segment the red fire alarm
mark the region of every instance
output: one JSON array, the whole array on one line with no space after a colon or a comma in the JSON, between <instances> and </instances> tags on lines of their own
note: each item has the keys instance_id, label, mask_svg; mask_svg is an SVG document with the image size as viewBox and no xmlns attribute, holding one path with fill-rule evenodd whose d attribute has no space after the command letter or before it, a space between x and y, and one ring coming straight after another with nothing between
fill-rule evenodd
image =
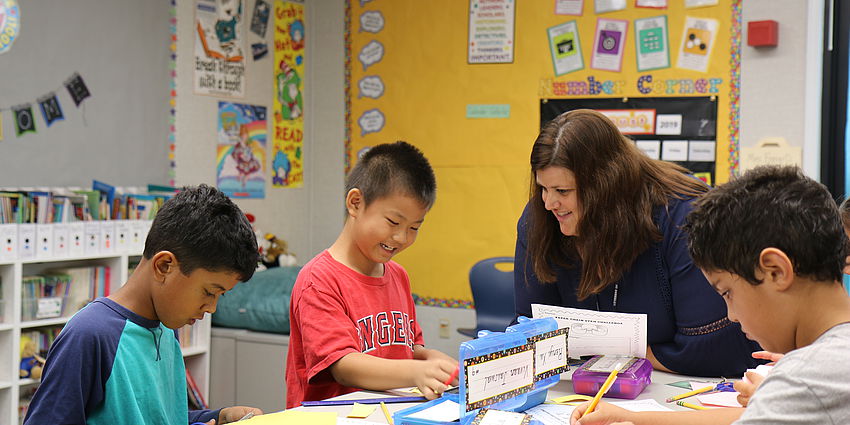
<instances>
[{"instance_id":1,"label":"red fire alarm","mask_svg":"<svg viewBox=\"0 0 850 425\"><path fill-rule=\"evenodd\" d=\"M747 45L755 47L774 47L778 45L778 22L773 20L764 20L760 21L748 21Z\"/></svg>"}]
</instances>

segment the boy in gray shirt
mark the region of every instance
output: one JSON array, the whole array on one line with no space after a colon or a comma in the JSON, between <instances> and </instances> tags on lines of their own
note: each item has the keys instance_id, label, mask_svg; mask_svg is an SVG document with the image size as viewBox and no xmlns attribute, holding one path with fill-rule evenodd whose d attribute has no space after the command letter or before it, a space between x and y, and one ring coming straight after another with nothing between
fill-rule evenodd
<instances>
[{"instance_id":1,"label":"boy in gray shirt","mask_svg":"<svg viewBox=\"0 0 850 425\"><path fill-rule=\"evenodd\" d=\"M717 409L688 412L630 412L603 402L588 416L583 416L588 404L579 405L571 418L571 424L589 425L625 421L641 424L850 424L850 386L846 383L850 372L850 299L841 282L848 252L848 243L835 201L824 186L805 176L798 168L769 166L757 168L709 192L696 202L685 227L689 237L689 252L712 286L726 300L728 319L740 323L744 332L768 351L785 354L753 395L746 409Z\"/></svg>"}]
</instances>

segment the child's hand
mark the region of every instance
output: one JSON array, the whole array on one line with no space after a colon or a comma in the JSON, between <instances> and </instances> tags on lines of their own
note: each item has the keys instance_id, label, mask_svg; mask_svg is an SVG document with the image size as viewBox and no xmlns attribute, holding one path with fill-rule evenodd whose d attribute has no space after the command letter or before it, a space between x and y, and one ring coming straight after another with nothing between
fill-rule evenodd
<instances>
[{"instance_id":1,"label":"child's hand","mask_svg":"<svg viewBox=\"0 0 850 425\"><path fill-rule=\"evenodd\" d=\"M429 400L437 398L449 387L445 383L452 375L458 366L457 362L447 356L444 356L448 358L435 358L427 360L419 360L415 361L417 369L415 372L415 384L423 395Z\"/></svg>"},{"instance_id":2,"label":"child's hand","mask_svg":"<svg viewBox=\"0 0 850 425\"><path fill-rule=\"evenodd\" d=\"M590 405L590 402L583 403L576 407L570 418L570 424L575 425L612 424L622 422L628 423L631 420L629 411L613 405L606 402L600 401L594 411L584 417L584 413Z\"/></svg>"},{"instance_id":3,"label":"child's hand","mask_svg":"<svg viewBox=\"0 0 850 425\"><path fill-rule=\"evenodd\" d=\"M247 414L251 413L255 416L263 414L262 410L253 407L241 406L230 407L221 409L218 424L225 424L239 421L241 419Z\"/></svg>"},{"instance_id":4,"label":"child's hand","mask_svg":"<svg viewBox=\"0 0 850 425\"><path fill-rule=\"evenodd\" d=\"M742 406L746 407L750 399L758 387L765 378L764 376L754 372L746 372L745 377L749 382L743 380L735 382L733 386L735 390L739 392L737 400Z\"/></svg>"},{"instance_id":5,"label":"child's hand","mask_svg":"<svg viewBox=\"0 0 850 425\"><path fill-rule=\"evenodd\" d=\"M758 351L751 353L752 357L756 359L762 359L771 361L767 365L772 365L783 357L784 357L784 354L775 353L766 351Z\"/></svg>"}]
</instances>

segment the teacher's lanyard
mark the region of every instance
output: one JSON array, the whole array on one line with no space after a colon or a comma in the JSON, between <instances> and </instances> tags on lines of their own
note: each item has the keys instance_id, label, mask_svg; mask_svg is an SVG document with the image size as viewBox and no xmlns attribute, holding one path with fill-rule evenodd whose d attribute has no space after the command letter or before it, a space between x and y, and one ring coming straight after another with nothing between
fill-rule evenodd
<instances>
[{"instance_id":1,"label":"teacher's lanyard","mask_svg":"<svg viewBox=\"0 0 850 425\"><path fill-rule=\"evenodd\" d=\"M613 296L612 309L616 311L617 304L618 298L618 290L619 286L618 283L615 283L615 287ZM600 311L599 300L598 294L597 293L596 299L596 303L597 311Z\"/></svg>"}]
</instances>

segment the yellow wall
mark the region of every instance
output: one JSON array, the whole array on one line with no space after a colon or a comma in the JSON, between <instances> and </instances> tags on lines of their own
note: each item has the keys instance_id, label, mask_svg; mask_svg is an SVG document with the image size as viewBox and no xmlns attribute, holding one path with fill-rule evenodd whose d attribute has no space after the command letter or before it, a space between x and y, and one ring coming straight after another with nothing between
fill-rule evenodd
<instances>
[{"instance_id":1,"label":"yellow wall","mask_svg":"<svg viewBox=\"0 0 850 425\"><path fill-rule=\"evenodd\" d=\"M410 273L414 292L422 298L469 301L468 269L478 260L492 256L513 255L517 220L527 200L530 180L528 157L539 128L539 99L559 97L554 88L560 82L593 79L622 81L623 92L608 97L640 97L636 83L640 76L652 73L654 81L673 79L721 78L718 108L717 179L720 183L728 178L730 49L731 0L721 0L718 6L685 10L680 0L670 0L668 10L634 8L634 1L629 0L627 10L596 16L593 12L593 1L585 0L583 16L554 15L554 0L524 0L516 2L514 63L467 65L468 0L375 0L362 4L355 0L350 2L350 152L352 165L360 148L402 139L419 146L430 160L438 177L437 203L426 218L417 242L396 258ZM674 68L685 16L716 18L720 24L708 73ZM671 68L640 73L636 71L633 19L667 14ZM629 20L622 73L590 69L590 57L597 17ZM578 21L585 69L555 78L546 28L573 20ZM510 104L509 119L466 119L466 104ZM357 82L365 75L380 75L386 88L380 99L358 98ZM361 135L357 120L365 111L378 107L386 117L385 127L379 132ZM373 39L384 45L384 59L364 70L357 53ZM363 11L381 11L386 25L376 34L360 31L359 17ZM707 94L653 93L648 96L703 96Z\"/></svg>"}]
</instances>

